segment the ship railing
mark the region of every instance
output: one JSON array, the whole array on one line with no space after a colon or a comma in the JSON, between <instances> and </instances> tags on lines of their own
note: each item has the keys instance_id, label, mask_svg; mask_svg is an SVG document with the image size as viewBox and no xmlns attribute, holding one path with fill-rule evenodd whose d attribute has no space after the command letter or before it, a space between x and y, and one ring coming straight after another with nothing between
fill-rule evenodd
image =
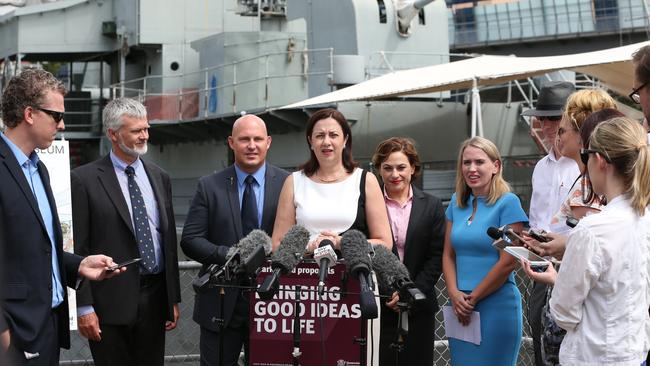
<instances>
[{"instance_id":1,"label":"ship railing","mask_svg":"<svg viewBox=\"0 0 650 366\"><path fill-rule=\"evenodd\" d=\"M466 58L479 56L475 54L457 53L412 52L394 51L380 51L369 54L366 70L366 79L370 79L388 73L397 71L446 63L450 62L450 57L459 58Z\"/></svg>"},{"instance_id":2,"label":"ship railing","mask_svg":"<svg viewBox=\"0 0 650 366\"><path fill-rule=\"evenodd\" d=\"M163 120L172 119L184 120L195 117L208 117L217 113L216 108L211 108L210 98L219 94L220 103L226 103L229 107L223 113L236 113L249 106L239 102L240 89L250 84L259 84L255 90L263 90L262 104L253 106L267 108L272 105L278 105L288 101L282 100L282 93L272 93L271 88L274 80L283 79L298 79L301 87L305 90L304 97L307 96L307 82L309 78L322 77L330 86L333 79L333 48L322 48L318 49L307 49L300 51L287 51L267 53L235 61L175 75L151 75L137 78L111 85L112 97L122 96L136 98L154 109L166 110ZM312 66L312 59L316 53L326 53L328 61L325 65ZM288 64L295 58L299 58L300 65L281 67L272 63L282 60ZM217 83L213 83L213 76L219 79ZM153 116L160 115L159 111L154 111Z\"/></svg>"},{"instance_id":3,"label":"ship railing","mask_svg":"<svg viewBox=\"0 0 650 366\"><path fill-rule=\"evenodd\" d=\"M633 31L650 32L650 12L646 0L624 0L595 2L591 0L556 0L552 2L544 2L540 0L529 0L485 5L468 2L458 2L449 9L448 16L450 46L454 48L466 45L516 42L527 39L555 39L578 35L582 36L606 34L621 34Z\"/></svg>"}]
</instances>

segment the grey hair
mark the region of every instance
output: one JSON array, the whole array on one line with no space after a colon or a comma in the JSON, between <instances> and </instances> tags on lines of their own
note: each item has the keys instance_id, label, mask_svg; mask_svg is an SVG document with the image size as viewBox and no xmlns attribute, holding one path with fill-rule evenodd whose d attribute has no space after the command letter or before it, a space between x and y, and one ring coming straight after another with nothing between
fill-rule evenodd
<instances>
[{"instance_id":1,"label":"grey hair","mask_svg":"<svg viewBox=\"0 0 650 366\"><path fill-rule=\"evenodd\" d=\"M147 112L145 107L143 104L136 100L128 98L117 98L110 101L105 107L102 113L102 118L105 133L110 129L114 131L120 128L123 124L122 117L125 116L142 119L143 118L147 119Z\"/></svg>"}]
</instances>

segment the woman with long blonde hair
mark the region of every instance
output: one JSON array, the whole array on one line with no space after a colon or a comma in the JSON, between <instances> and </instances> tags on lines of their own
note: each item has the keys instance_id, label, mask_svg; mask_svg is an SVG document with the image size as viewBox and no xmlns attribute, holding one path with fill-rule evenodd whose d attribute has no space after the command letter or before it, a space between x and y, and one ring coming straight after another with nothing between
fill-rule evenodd
<instances>
[{"instance_id":1,"label":"woman with long blonde hair","mask_svg":"<svg viewBox=\"0 0 650 366\"><path fill-rule=\"evenodd\" d=\"M515 365L521 341L522 327L521 295L515 284L512 272L516 265L515 258L492 247L492 240L487 234L487 228L508 225L517 232L521 231L524 222L528 221L518 197L510 192L510 187L502 175L502 161L497 147L490 141L481 137L475 137L461 143L457 166L456 189L446 213L447 220L443 254L443 272L453 311L459 322L464 325L470 325L472 312L478 312L480 316L481 344L477 345L459 339L449 338L452 365L488 364L493 365Z\"/></svg>"}]
</instances>

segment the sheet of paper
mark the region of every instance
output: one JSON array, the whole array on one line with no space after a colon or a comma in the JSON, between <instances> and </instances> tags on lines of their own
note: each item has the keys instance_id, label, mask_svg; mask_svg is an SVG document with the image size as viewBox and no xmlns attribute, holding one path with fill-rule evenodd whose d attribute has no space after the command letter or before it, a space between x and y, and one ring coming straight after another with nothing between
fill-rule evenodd
<instances>
[{"instance_id":1,"label":"sheet of paper","mask_svg":"<svg viewBox=\"0 0 650 366\"><path fill-rule=\"evenodd\" d=\"M460 323L451 306L443 306L443 312L445 331L447 338L454 338L472 343L480 346L481 341L480 318L480 314L477 312L472 312L470 319L470 323L468 326L464 326Z\"/></svg>"}]
</instances>

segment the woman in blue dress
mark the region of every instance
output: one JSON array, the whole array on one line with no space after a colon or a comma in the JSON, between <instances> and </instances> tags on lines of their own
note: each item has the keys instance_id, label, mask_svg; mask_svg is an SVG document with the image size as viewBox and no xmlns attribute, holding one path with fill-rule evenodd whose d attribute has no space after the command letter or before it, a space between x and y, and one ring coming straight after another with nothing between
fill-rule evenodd
<instances>
[{"instance_id":1,"label":"woman in blue dress","mask_svg":"<svg viewBox=\"0 0 650 366\"><path fill-rule=\"evenodd\" d=\"M462 325L470 325L470 317L473 311L480 313L481 340L480 345L449 337L452 365L488 365L503 366L516 364L522 336L522 314L521 295L515 284L513 272L517 265L514 257L493 247L492 240L486 233L488 228L508 225L516 232L520 232L528 220L517 196L510 192L510 187L502 176L502 162L497 147L489 140L476 136L461 144L457 166L456 189L446 212L447 221L443 257L443 273L454 313Z\"/></svg>"}]
</instances>

